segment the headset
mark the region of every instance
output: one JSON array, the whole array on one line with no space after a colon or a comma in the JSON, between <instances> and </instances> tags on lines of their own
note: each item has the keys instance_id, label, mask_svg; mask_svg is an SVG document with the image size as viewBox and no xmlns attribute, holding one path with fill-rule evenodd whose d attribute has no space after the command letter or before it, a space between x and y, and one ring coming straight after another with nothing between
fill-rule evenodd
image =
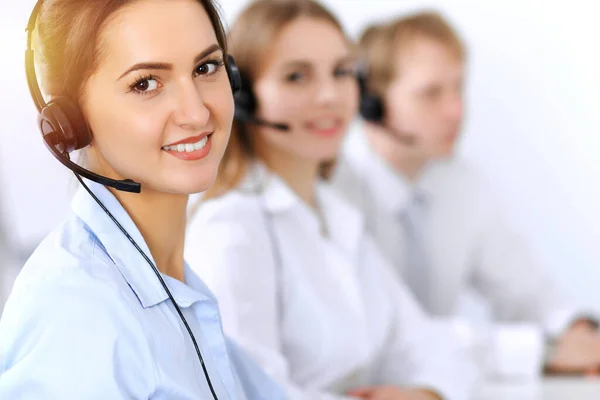
<instances>
[{"instance_id":1,"label":"headset","mask_svg":"<svg viewBox=\"0 0 600 400\"><path fill-rule=\"evenodd\" d=\"M359 109L360 116L366 121L383 127L386 111L383 100L380 96L370 91L368 87L368 79L369 75L366 63L362 63L357 72L357 77L360 96ZM405 146L414 146L418 138L413 134L392 129L386 125L385 130L393 139Z\"/></svg>"},{"instance_id":2,"label":"headset","mask_svg":"<svg viewBox=\"0 0 600 400\"><path fill-rule=\"evenodd\" d=\"M55 96L47 104L42 95L35 72L34 53L31 44L33 35L43 0L38 0L33 9L26 27L27 37L27 48L25 54L25 67L28 86L34 103L38 111L38 126L41 132L45 145L56 159L73 172L81 184L102 209L122 232L151 267L165 290L187 331L193 343L213 398L218 400L196 340L184 316L155 265L123 227L88 187L83 181L82 177L120 191L136 193L141 193L141 185L130 179L116 180L96 174L78 165L70 160L70 153L88 146L92 140L92 133L77 103L65 96ZM240 91L242 83L239 71L232 56L227 55L226 69L234 98Z\"/></svg>"},{"instance_id":3,"label":"headset","mask_svg":"<svg viewBox=\"0 0 600 400\"><path fill-rule=\"evenodd\" d=\"M368 90L368 72L365 64L364 63L358 68L357 75L357 79L359 87L360 98L359 105L359 112L363 119L369 122L376 123L382 123L384 116L384 105L381 97L373 93Z\"/></svg>"},{"instance_id":4,"label":"headset","mask_svg":"<svg viewBox=\"0 0 600 400\"><path fill-rule=\"evenodd\" d=\"M285 123L277 122L270 122L255 116L257 105L256 97L252 88L252 81L244 74L240 72L240 77L241 83L239 92L235 99L235 109L234 118L241 122L253 124L267 127L282 131L290 131L290 125Z\"/></svg>"}]
</instances>

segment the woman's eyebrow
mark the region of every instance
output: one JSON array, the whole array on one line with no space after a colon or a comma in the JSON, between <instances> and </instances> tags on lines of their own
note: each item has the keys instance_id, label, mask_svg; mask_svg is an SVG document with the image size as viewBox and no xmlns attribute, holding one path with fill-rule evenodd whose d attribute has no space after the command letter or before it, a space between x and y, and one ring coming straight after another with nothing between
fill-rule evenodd
<instances>
[{"instance_id":1,"label":"woman's eyebrow","mask_svg":"<svg viewBox=\"0 0 600 400\"><path fill-rule=\"evenodd\" d=\"M117 81L121 79L128 74L135 71L140 70L148 69L153 70L173 70L173 64L165 62L142 62L135 64L125 71L117 80ZM198 62L210 54L219 50L222 50L219 44L214 43L202 51L194 57L194 63Z\"/></svg>"}]
</instances>

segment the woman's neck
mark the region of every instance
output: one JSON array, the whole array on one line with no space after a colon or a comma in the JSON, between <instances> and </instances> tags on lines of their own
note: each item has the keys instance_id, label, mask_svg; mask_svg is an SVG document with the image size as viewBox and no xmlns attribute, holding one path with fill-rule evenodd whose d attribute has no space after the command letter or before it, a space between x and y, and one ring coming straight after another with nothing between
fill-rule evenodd
<instances>
[{"instance_id":1,"label":"woman's neck","mask_svg":"<svg viewBox=\"0 0 600 400\"><path fill-rule=\"evenodd\" d=\"M184 247L188 196L157 192L142 188L140 195L111 190L134 222L142 235L149 249L159 271L173 278L184 282L184 262L183 253Z\"/></svg>"},{"instance_id":2,"label":"woman's neck","mask_svg":"<svg viewBox=\"0 0 600 400\"><path fill-rule=\"evenodd\" d=\"M312 207L316 208L315 190L319 169L319 163L311 160L303 159L269 147L269 151L259 152L259 157L266 164L268 168L282 178L295 193L305 202Z\"/></svg>"},{"instance_id":3,"label":"woman's neck","mask_svg":"<svg viewBox=\"0 0 600 400\"><path fill-rule=\"evenodd\" d=\"M164 193L152 190L146 186L142 185L141 193L137 194L110 189L136 225L148 247L159 271L173 278L184 282L184 260L183 255L187 214L188 195ZM85 154L85 162L92 171L114 179L123 179L97 152L92 145Z\"/></svg>"}]
</instances>

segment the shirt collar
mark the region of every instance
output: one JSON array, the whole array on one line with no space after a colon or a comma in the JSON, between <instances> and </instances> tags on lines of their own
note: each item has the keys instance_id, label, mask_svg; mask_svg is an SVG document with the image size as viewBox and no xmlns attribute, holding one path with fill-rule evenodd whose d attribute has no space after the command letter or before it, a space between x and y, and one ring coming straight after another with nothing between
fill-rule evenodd
<instances>
[{"instance_id":1,"label":"shirt collar","mask_svg":"<svg viewBox=\"0 0 600 400\"><path fill-rule=\"evenodd\" d=\"M251 165L245 179L241 184L240 189L245 192L252 192L260 195L262 202L268 212L272 213L276 213L288 210L293 207L303 203L301 199L293 192L282 178L268 170L268 169L261 161L254 161Z\"/></svg>"},{"instance_id":2,"label":"shirt collar","mask_svg":"<svg viewBox=\"0 0 600 400\"><path fill-rule=\"evenodd\" d=\"M352 205L344 199L326 182L320 182L317 188L317 197L323 213L328 229L329 235L331 240L343 248L346 254L351 254L353 259L360 248L359 244L363 236L365 227L363 215Z\"/></svg>"},{"instance_id":3,"label":"shirt collar","mask_svg":"<svg viewBox=\"0 0 600 400\"><path fill-rule=\"evenodd\" d=\"M137 297L144 308L152 307L168 299L168 295L151 267L125 235L87 192L84 188L80 187L74 197L72 203L72 208L76 215L89 227L114 263ZM136 225L114 195L105 187L97 183L86 180L86 184L95 195L122 226L139 247L152 262L156 264L144 239ZM198 301L214 300L214 296L202 282L196 277L186 263L184 274L187 285L162 273L161 275L177 304L182 307L187 307Z\"/></svg>"},{"instance_id":4,"label":"shirt collar","mask_svg":"<svg viewBox=\"0 0 600 400\"><path fill-rule=\"evenodd\" d=\"M395 215L401 213L410 203L414 195L418 193L420 197L429 202L432 197L432 186L431 171L434 163L429 163L415 181L411 181L393 169L391 165L372 149L364 132L357 130L350 136L344 149L345 156L362 169L358 171L362 176L361 180L366 186L363 190L371 192L377 202L388 212Z\"/></svg>"},{"instance_id":5,"label":"shirt collar","mask_svg":"<svg viewBox=\"0 0 600 400\"><path fill-rule=\"evenodd\" d=\"M302 222L307 225L316 235L321 233L319 217L314 209L305 203L289 186L281 177L269 171L265 165L257 161L254 164L242 185L243 190L255 190L259 195L268 213L277 214L292 211L298 213ZM317 183L315 196L324 220L327 225L330 240L344 248L349 254L353 254L357 251L360 238L363 230L364 222L360 212L340 197L330 186L329 182L321 181Z\"/></svg>"}]
</instances>

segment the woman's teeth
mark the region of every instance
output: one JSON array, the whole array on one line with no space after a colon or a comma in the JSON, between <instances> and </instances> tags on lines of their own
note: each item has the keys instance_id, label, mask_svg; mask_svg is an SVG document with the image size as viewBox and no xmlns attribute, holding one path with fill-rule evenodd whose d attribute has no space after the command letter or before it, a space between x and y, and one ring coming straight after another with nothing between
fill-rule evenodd
<instances>
[{"instance_id":1,"label":"woman's teeth","mask_svg":"<svg viewBox=\"0 0 600 400\"><path fill-rule=\"evenodd\" d=\"M162 149L168 151L187 152L191 152L195 151L200 150L205 147L209 136L205 136L205 137L196 143L180 144L169 146L163 146Z\"/></svg>"},{"instance_id":2,"label":"woman's teeth","mask_svg":"<svg viewBox=\"0 0 600 400\"><path fill-rule=\"evenodd\" d=\"M331 129L336 127L338 122L334 119L323 119L321 120L314 120L312 124L314 128L319 129Z\"/></svg>"}]
</instances>

